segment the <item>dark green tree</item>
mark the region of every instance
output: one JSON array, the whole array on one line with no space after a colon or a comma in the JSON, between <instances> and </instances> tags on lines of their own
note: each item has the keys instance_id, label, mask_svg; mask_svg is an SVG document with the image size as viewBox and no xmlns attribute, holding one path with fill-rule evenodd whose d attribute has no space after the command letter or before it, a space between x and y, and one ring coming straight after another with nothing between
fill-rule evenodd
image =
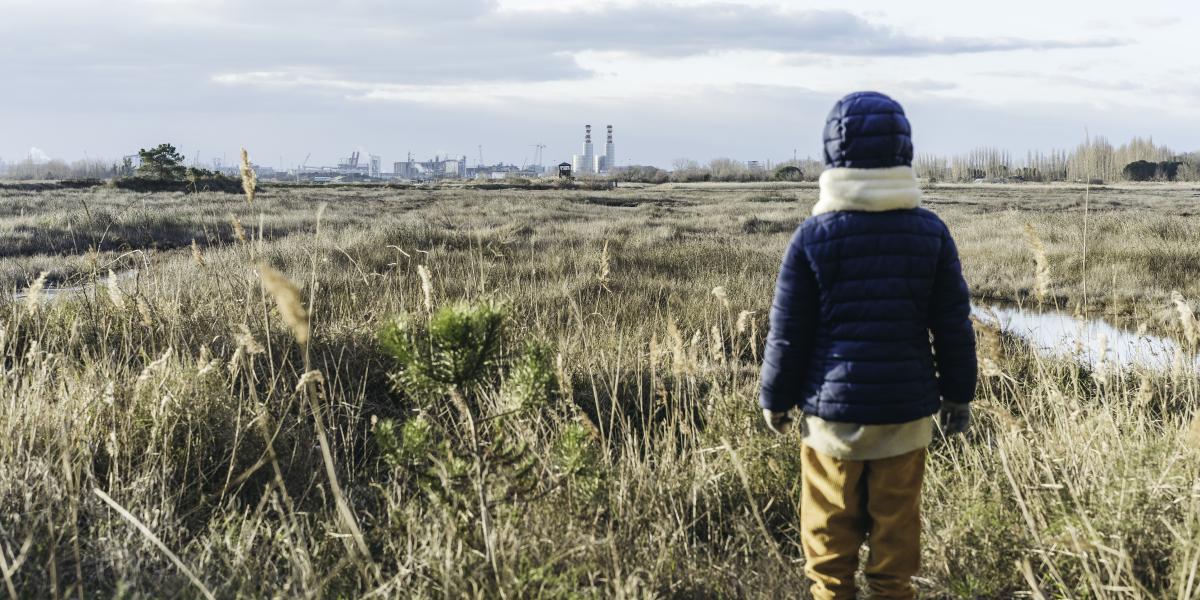
<instances>
[{"instance_id":1,"label":"dark green tree","mask_svg":"<svg viewBox=\"0 0 1200 600\"><path fill-rule=\"evenodd\" d=\"M1155 177L1158 166L1156 163L1143 160L1139 160L1127 164L1123 169L1122 175L1126 180L1133 181L1148 181Z\"/></svg>"},{"instance_id":2,"label":"dark green tree","mask_svg":"<svg viewBox=\"0 0 1200 600\"><path fill-rule=\"evenodd\" d=\"M783 181L802 181L804 175L802 170L798 167L794 165L784 165L775 170L774 177L776 180Z\"/></svg>"},{"instance_id":3,"label":"dark green tree","mask_svg":"<svg viewBox=\"0 0 1200 600\"><path fill-rule=\"evenodd\" d=\"M137 176L147 178L162 180L183 180L186 171L183 165L184 158L172 144L165 143L150 149L140 149L138 153L141 163L137 170Z\"/></svg>"}]
</instances>

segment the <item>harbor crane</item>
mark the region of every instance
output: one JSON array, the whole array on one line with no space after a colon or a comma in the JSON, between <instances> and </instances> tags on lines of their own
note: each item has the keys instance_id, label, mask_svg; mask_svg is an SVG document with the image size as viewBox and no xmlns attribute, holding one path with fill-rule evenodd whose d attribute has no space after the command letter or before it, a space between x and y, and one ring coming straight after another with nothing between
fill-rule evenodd
<instances>
[{"instance_id":1,"label":"harbor crane","mask_svg":"<svg viewBox=\"0 0 1200 600\"><path fill-rule=\"evenodd\" d=\"M535 148L535 160L534 164L538 167L542 167L543 165L542 158L543 160L543 153L542 151L546 148L545 144L540 143L529 146Z\"/></svg>"}]
</instances>

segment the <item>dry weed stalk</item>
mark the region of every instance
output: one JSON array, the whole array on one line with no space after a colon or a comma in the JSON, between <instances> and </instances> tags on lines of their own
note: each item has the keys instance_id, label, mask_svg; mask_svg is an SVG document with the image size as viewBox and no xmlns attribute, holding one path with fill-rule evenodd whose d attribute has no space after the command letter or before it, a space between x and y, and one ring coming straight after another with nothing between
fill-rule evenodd
<instances>
[{"instance_id":1,"label":"dry weed stalk","mask_svg":"<svg viewBox=\"0 0 1200 600\"><path fill-rule=\"evenodd\" d=\"M730 310L730 303L728 296L727 289L723 286L717 286L712 289L712 295L718 299L726 310Z\"/></svg>"},{"instance_id":2,"label":"dry weed stalk","mask_svg":"<svg viewBox=\"0 0 1200 600\"><path fill-rule=\"evenodd\" d=\"M140 324L144 327L148 328L153 325L153 320L149 305L141 298L138 298L136 302L136 307L141 318Z\"/></svg>"},{"instance_id":3,"label":"dry weed stalk","mask_svg":"<svg viewBox=\"0 0 1200 600\"><path fill-rule=\"evenodd\" d=\"M1043 242L1036 232L1031 223L1025 223L1025 235L1030 249L1034 257L1035 263L1035 278L1034 293L1038 302L1043 303L1049 295L1049 290L1052 283L1046 250Z\"/></svg>"},{"instance_id":4,"label":"dry weed stalk","mask_svg":"<svg viewBox=\"0 0 1200 600\"><path fill-rule=\"evenodd\" d=\"M194 261L197 265L202 267L206 264L202 254L197 243L193 237L191 244L191 251Z\"/></svg>"},{"instance_id":5,"label":"dry weed stalk","mask_svg":"<svg viewBox=\"0 0 1200 600\"><path fill-rule=\"evenodd\" d=\"M687 353L681 333L673 320L669 320L667 326L667 333L671 343L672 369L674 375L677 380L689 371L689 362L687 358Z\"/></svg>"},{"instance_id":6,"label":"dry weed stalk","mask_svg":"<svg viewBox=\"0 0 1200 600\"><path fill-rule=\"evenodd\" d=\"M976 321L976 329L979 333L978 367L981 375L990 378L1001 377L1005 374L1000 366L1002 360L1002 347L999 328L992 324Z\"/></svg>"},{"instance_id":7,"label":"dry weed stalk","mask_svg":"<svg viewBox=\"0 0 1200 600\"><path fill-rule=\"evenodd\" d=\"M235 237L239 242L244 244L247 243L247 237L243 226L236 215L230 214L230 219L232 224Z\"/></svg>"},{"instance_id":8,"label":"dry weed stalk","mask_svg":"<svg viewBox=\"0 0 1200 600\"><path fill-rule=\"evenodd\" d=\"M598 282L606 289L610 280L611 271L610 258L608 247L608 241L605 240L599 260L599 269L597 275Z\"/></svg>"},{"instance_id":9,"label":"dry weed stalk","mask_svg":"<svg viewBox=\"0 0 1200 600\"><path fill-rule=\"evenodd\" d=\"M1172 301L1178 314L1185 339L1190 346L1195 347L1200 343L1200 326L1198 326L1195 316L1190 306L1179 291L1172 291L1171 294Z\"/></svg>"},{"instance_id":10,"label":"dry weed stalk","mask_svg":"<svg viewBox=\"0 0 1200 600\"><path fill-rule=\"evenodd\" d=\"M1184 437L1186 443L1195 449L1200 449L1200 411L1197 411L1195 415L1191 421L1187 431Z\"/></svg>"},{"instance_id":11,"label":"dry weed stalk","mask_svg":"<svg viewBox=\"0 0 1200 600\"><path fill-rule=\"evenodd\" d=\"M1109 341L1106 333L1099 333L1097 340L1097 345L1096 360L1092 374L1092 377L1098 385L1104 386L1108 384L1114 370L1113 365L1111 365L1108 357L1109 351Z\"/></svg>"},{"instance_id":12,"label":"dry weed stalk","mask_svg":"<svg viewBox=\"0 0 1200 600\"><path fill-rule=\"evenodd\" d=\"M92 492L118 513L124 519L132 525L149 541L155 546L180 570L205 598L212 600L216 597L213 594L194 572L185 565L178 555L171 551L145 524L99 488L94 488Z\"/></svg>"},{"instance_id":13,"label":"dry weed stalk","mask_svg":"<svg viewBox=\"0 0 1200 600\"><path fill-rule=\"evenodd\" d=\"M307 344L310 337L310 326L308 316L302 302L300 293L297 287L281 273L266 264L259 264L264 289L273 297L284 321L291 330L293 335L300 344Z\"/></svg>"},{"instance_id":14,"label":"dry weed stalk","mask_svg":"<svg viewBox=\"0 0 1200 600\"><path fill-rule=\"evenodd\" d=\"M165 373L167 367L170 363L173 353L173 348L168 347L161 356L145 366L135 381L135 391L141 392L149 384L156 374Z\"/></svg>"},{"instance_id":15,"label":"dry weed stalk","mask_svg":"<svg viewBox=\"0 0 1200 600\"><path fill-rule=\"evenodd\" d=\"M257 176L252 166L246 149L242 147L241 156L240 170L243 188L245 193L248 205L252 205L255 198L257 186Z\"/></svg>"},{"instance_id":16,"label":"dry weed stalk","mask_svg":"<svg viewBox=\"0 0 1200 600\"><path fill-rule=\"evenodd\" d=\"M1150 405L1153 400L1154 392L1153 383L1148 375L1143 374L1140 380L1139 388L1135 397L1135 406L1140 409L1144 409Z\"/></svg>"}]
</instances>

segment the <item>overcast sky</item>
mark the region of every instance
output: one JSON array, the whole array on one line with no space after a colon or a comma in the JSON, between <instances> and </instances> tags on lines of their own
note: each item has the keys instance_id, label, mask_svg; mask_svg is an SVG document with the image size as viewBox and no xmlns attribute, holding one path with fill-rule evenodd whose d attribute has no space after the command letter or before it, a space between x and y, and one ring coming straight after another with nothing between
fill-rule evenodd
<instances>
[{"instance_id":1,"label":"overcast sky","mask_svg":"<svg viewBox=\"0 0 1200 600\"><path fill-rule=\"evenodd\" d=\"M988 144L1018 151L1071 147L1088 132L1118 141L1142 134L1181 150L1200 150L1200 2L1007 0L992 3L879 0L618 2L555 0L0 0L0 160L21 160L32 152L60 158L117 157L163 141L173 142L191 158L233 157L244 144L259 164L294 166L311 154L309 165L331 164L353 150L382 155L386 166L412 152L419 159L439 154L465 154L473 165L482 144L485 162L532 160L532 144L545 143L547 164L579 151L584 123L615 126L620 163L670 165L675 158L763 160L820 154L820 128L831 104L846 92L873 88L898 98L910 112L917 152L953 153Z\"/></svg>"}]
</instances>

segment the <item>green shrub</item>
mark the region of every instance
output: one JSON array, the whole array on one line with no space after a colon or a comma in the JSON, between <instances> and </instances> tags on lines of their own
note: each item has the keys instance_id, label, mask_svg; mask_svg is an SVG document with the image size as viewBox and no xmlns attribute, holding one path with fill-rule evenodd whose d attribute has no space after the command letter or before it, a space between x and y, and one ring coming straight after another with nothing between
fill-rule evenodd
<instances>
[{"instance_id":1,"label":"green shrub","mask_svg":"<svg viewBox=\"0 0 1200 600\"><path fill-rule=\"evenodd\" d=\"M475 386L483 384L499 363L506 315L504 308L492 303L470 304L459 303L440 308L426 324L407 318L396 319L385 326L380 335L380 341L386 351L398 361L399 371L392 376L398 388L406 393L435 396L452 392L465 393Z\"/></svg>"},{"instance_id":2,"label":"green shrub","mask_svg":"<svg viewBox=\"0 0 1200 600\"><path fill-rule=\"evenodd\" d=\"M559 383L553 362L553 352L548 345L541 343L529 343L515 361L504 382L502 395L508 411L525 411L545 407L555 396L559 387Z\"/></svg>"}]
</instances>

